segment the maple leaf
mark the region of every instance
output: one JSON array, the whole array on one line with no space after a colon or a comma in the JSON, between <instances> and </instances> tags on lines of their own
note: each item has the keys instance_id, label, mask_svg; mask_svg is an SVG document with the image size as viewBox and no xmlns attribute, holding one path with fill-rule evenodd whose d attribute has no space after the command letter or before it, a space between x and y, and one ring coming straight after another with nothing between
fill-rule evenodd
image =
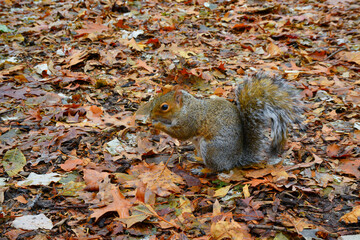
<instances>
[{"instance_id":1,"label":"maple leaf","mask_svg":"<svg viewBox=\"0 0 360 240\"><path fill-rule=\"evenodd\" d=\"M91 218L95 217L95 222L103 215L108 212L117 212L119 216L119 218L127 218L131 215L129 215L129 211L132 205L130 201L126 200L124 196L123 196L118 188L114 185L112 185L111 188L111 193L113 200L113 202L102 208L97 209L93 209L92 208L93 212L90 216Z\"/></svg>"}]
</instances>

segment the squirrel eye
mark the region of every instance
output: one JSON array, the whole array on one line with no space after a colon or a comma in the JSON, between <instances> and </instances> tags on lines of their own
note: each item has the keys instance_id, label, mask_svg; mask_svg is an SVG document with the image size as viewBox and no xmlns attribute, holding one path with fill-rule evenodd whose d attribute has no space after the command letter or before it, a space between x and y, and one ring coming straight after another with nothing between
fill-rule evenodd
<instances>
[{"instance_id":1,"label":"squirrel eye","mask_svg":"<svg viewBox=\"0 0 360 240\"><path fill-rule=\"evenodd\" d=\"M163 105L162 103L160 107L162 111L167 111L169 109L169 105L167 103L163 103Z\"/></svg>"}]
</instances>

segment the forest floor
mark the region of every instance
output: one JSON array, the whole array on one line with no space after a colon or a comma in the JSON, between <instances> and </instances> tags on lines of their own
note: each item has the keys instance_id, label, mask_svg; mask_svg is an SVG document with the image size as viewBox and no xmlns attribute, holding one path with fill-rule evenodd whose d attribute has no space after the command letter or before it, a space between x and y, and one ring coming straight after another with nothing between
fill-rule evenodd
<instances>
[{"instance_id":1,"label":"forest floor","mask_svg":"<svg viewBox=\"0 0 360 240\"><path fill-rule=\"evenodd\" d=\"M357 0L231 1L179 0L175 1L57 0L0 0L0 239L278 239L336 239L340 236L360 234L360 110L360 4ZM302 131L294 130L286 145L282 164L261 169L238 169L218 174L193 175L194 170L204 166L185 159L195 149L189 142L181 142L153 129L151 125L134 118L135 111L163 88L178 84L195 94L207 97L214 94L234 101L234 87L245 77L258 71L279 75L296 88L306 107Z\"/></svg>"}]
</instances>

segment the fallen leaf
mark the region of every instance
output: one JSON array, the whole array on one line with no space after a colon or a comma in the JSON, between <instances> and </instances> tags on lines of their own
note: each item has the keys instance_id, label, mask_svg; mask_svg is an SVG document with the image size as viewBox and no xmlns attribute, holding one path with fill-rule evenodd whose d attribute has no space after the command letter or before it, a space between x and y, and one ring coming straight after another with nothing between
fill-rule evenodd
<instances>
[{"instance_id":1,"label":"fallen leaf","mask_svg":"<svg viewBox=\"0 0 360 240\"><path fill-rule=\"evenodd\" d=\"M18 182L17 185L22 186L37 186L35 185L47 186L52 182L58 182L61 178L61 176L57 173L39 174L38 174L31 172L27 178L25 180L21 181Z\"/></svg>"},{"instance_id":2,"label":"fallen leaf","mask_svg":"<svg viewBox=\"0 0 360 240\"><path fill-rule=\"evenodd\" d=\"M334 143L334 144L327 146L326 152L329 157L336 157L338 155L340 151L340 147L338 145Z\"/></svg>"},{"instance_id":3,"label":"fallen leaf","mask_svg":"<svg viewBox=\"0 0 360 240\"><path fill-rule=\"evenodd\" d=\"M354 62L360 65L360 53L359 51L353 52L349 52L343 51L336 54L337 59L338 57L341 61L342 60L350 62Z\"/></svg>"},{"instance_id":4,"label":"fallen leaf","mask_svg":"<svg viewBox=\"0 0 360 240\"><path fill-rule=\"evenodd\" d=\"M243 188L244 199L245 198L249 198L250 196L249 187L248 189L249 185L246 184Z\"/></svg>"},{"instance_id":5,"label":"fallen leaf","mask_svg":"<svg viewBox=\"0 0 360 240\"><path fill-rule=\"evenodd\" d=\"M340 218L339 221L342 221L346 223L347 224L354 224L359 222L360 214L360 205L356 206L355 206L351 212L347 213Z\"/></svg>"},{"instance_id":6,"label":"fallen leaf","mask_svg":"<svg viewBox=\"0 0 360 240\"><path fill-rule=\"evenodd\" d=\"M19 217L18 217L12 222L12 226L19 229L29 230L46 229L51 230L53 227L52 221L43 214L38 214L40 215L27 215Z\"/></svg>"},{"instance_id":7,"label":"fallen leaf","mask_svg":"<svg viewBox=\"0 0 360 240\"><path fill-rule=\"evenodd\" d=\"M74 159L69 159L64 162L65 163L58 165L65 171L70 171L74 170L77 166L83 164L83 160L76 158L72 158Z\"/></svg>"},{"instance_id":8,"label":"fallen leaf","mask_svg":"<svg viewBox=\"0 0 360 240\"><path fill-rule=\"evenodd\" d=\"M216 199L213 205L213 210L212 215L213 217L217 216L221 214L221 206L218 200L219 199Z\"/></svg>"},{"instance_id":9,"label":"fallen leaf","mask_svg":"<svg viewBox=\"0 0 360 240\"><path fill-rule=\"evenodd\" d=\"M226 186L216 190L214 196L215 197L219 197L221 198L226 196L230 189L232 185L227 185L229 186Z\"/></svg>"},{"instance_id":10,"label":"fallen leaf","mask_svg":"<svg viewBox=\"0 0 360 240\"><path fill-rule=\"evenodd\" d=\"M210 233L211 231L211 236L215 239L220 240L224 239L241 240L251 240L253 239L250 234L247 225L244 223L240 223L236 222L232 219L227 220L223 218L219 221L215 223L212 223Z\"/></svg>"},{"instance_id":11,"label":"fallen leaf","mask_svg":"<svg viewBox=\"0 0 360 240\"><path fill-rule=\"evenodd\" d=\"M108 27L102 24L96 23L85 23L83 29L75 30L79 35L89 33L100 33L109 29Z\"/></svg>"},{"instance_id":12,"label":"fallen leaf","mask_svg":"<svg viewBox=\"0 0 360 240\"><path fill-rule=\"evenodd\" d=\"M143 221L151 216L153 216L153 213L144 205L139 205L131 208L131 214L129 217L123 218L117 218L117 219L127 225L125 226L128 228L129 228L135 224Z\"/></svg>"},{"instance_id":13,"label":"fallen leaf","mask_svg":"<svg viewBox=\"0 0 360 240\"><path fill-rule=\"evenodd\" d=\"M25 199L25 197L21 195L19 196L18 196L14 199L21 203L26 204L29 202Z\"/></svg>"},{"instance_id":14,"label":"fallen leaf","mask_svg":"<svg viewBox=\"0 0 360 240\"><path fill-rule=\"evenodd\" d=\"M355 159L353 160L345 160L341 161L341 162L337 168L336 171L341 173L348 174L354 176L358 179L360 179L360 169L359 171L360 165L360 159Z\"/></svg>"},{"instance_id":15,"label":"fallen leaf","mask_svg":"<svg viewBox=\"0 0 360 240\"><path fill-rule=\"evenodd\" d=\"M146 45L140 44L138 44L133 37L129 42L129 44L128 44L130 48L134 49L138 51L143 51L145 46Z\"/></svg>"},{"instance_id":16,"label":"fallen leaf","mask_svg":"<svg viewBox=\"0 0 360 240\"><path fill-rule=\"evenodd\" d=\"M105 179L109 174L110 173L105 172L100 172L95 170L89 169L85 169L83 170L84 176L85 177L83 177L86 184L85 190L90 191L98 191L99 189L99 183Z\"/></svg>"},{"instance_id":17,"label":"fallen leaf","mask_svg":"<svg viewBox=\"0 0 360 240\"><path fill-rule=\"evenodd\" d=\"M102 208L94 209L92 209L93 213L90 216L91 218L95 217L95 222L103 215L108 212L117 212L119 216L119 218L127 218L130 216L129 213L130 208L132 205L121 193L117 186L113 185L111 187L111 194L113 202L106 206Z\"/></svg>"},{"instance_id":18,"label":"fallen leaf","mask_svg":"<svg viewBox=\"0 0 360 240\"><path fill-rule=\"evenodd\" d=\"M276 45L273 43L271 41L267 47L267 51L270 57L274 57L279 56L282 54L282 50Z\"/></svg>"},{"instance_id":19,"label":"fallen leaf","mask_svg":"<svg viewBox=\"0 0 360 240\"><path fill-rule=\"evenodd\" d=\"M26 163L26 159L23 153L17 148L11 150L9 150L6 152L3 158L2 163L4 169L9 176L10 177L12 177L16 175L21 171L22 171Z\"/></svg>"},{"instance_id":20,"label":"fallen leaf","mask_svg":"<svg viewBox=\"0 0 360 240\"><path fill-rule=\"evenodd\" d=\"M103 113L103 111L100 107L93 105L94 106L90 106L89 111L90 109L90 113L92 113L91 117L87 115L88 118L95 117L100 118Z\"/></svg>"},{"instance_id":21,"label":"fallen leaf","mask_svg":"<svg viewBox=\"0 0 360 240\"><path fill-rule=\"evenodd\" d=\"M140 67L141 67L147 70L148 72L153 73L155 72L155 69L147 65L146 62L143 61L139 59L137 61L137 65L135 66Z\"/></svg>"}]
</instances>

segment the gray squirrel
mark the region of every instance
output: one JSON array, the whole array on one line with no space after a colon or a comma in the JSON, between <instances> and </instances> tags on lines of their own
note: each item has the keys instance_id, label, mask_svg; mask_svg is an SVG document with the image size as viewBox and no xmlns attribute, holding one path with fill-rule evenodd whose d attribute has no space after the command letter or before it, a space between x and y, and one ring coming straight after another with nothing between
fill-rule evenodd
<instances>
[{"instance_id":1,"label":"gray squirrel","mask_svg":"<svg viewBox=\"0 0 360 240\"><path fill-rule=\"evenodd\" d=\"M236 105L223 98L197 99L186 91L177 88L165 94L158 94L146 107L154 127L180 140L191 140L194 144L200 157L204 160L205 165L213 171L222 171L229 170L237 166L248 167L264 162L268 162L275 158L281 151L287 137L288 126L298 122L302 111L294 90L279 77L271 77L262 72L251 77L247 77L242 84L238 85L236 91Z\"/></svg>"}]
</instances>

